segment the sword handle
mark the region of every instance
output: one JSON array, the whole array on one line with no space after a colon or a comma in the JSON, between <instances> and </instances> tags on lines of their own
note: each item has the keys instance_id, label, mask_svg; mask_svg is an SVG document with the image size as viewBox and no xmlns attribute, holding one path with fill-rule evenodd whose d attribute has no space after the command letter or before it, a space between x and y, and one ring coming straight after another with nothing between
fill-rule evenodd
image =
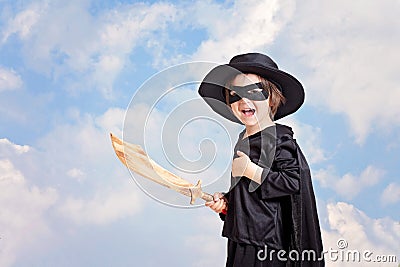
<instances>
[{"instance_id":1,"label":"sword handle","mask_svg":"<svg viewBox=\"0 0 400 267\"><path fill-rule=\"evenodd\" d=\"M213 195L212 195L208 193L203 192L203 194L201 198L206 201L209 202L209 201L213 201L214 199ZM224 209L220 212L225 215L227 214L227 209Z\"/></svg>"},{"instance_id":2,"label":"sword handle","mask_svg":"<svg viewBox=\"0 0 400 267\"><path fill-rule=\"evenodd\" d=\"M199 197L204 200L208 202L212 201L214 200L214 196L208 193L202 191L201 186L201 181L200 179L194 187L189 189L191 193L191 200L190 204L193 205L196 199L197 198ZM227 214L227 209L223 209L221 213L225 215Z\"/></svg>"},{"instance_id":3,"label":"sword handle","mask_svg":"<svg viewBox=\"0 0 400 267\"><path fill-rule=\"evenodd\" d=\"M207 202L212 201L213 201L214 198L213 195L210 194L205 192L202 192L202 194L201 198Z\"/></svg>"}]
</instances>

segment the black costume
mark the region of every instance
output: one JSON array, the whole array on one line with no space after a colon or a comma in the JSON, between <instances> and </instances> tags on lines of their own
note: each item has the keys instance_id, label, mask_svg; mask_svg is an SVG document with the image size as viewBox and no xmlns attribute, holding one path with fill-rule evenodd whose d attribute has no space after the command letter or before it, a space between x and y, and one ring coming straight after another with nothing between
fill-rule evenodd
<instances>
[{"instance_id":1,"label":"black costume","mask_svg":"<svg viewBox=\"0 0 400 267\"><path fill-rule=\"evenodd\" d=\"M308 261L306 252L305 260L301 258L303 250L314 250L316 259L322 256L322 243L313 189L308 165L299 147L294 139L291 128L280 124L276 124L248 137L243 138L244 131L239 135L239 139L235 147L235 158L237 149L248 155L251 161L263 168L261 186L246 177L232 178L232 185L230 191L225 196L228 201L228 210L226 215L220 213L221 219L225 220L222 236L229 238L227 266L324 266L324 261ZM287 252L280 257L287 258L288 262L277 260L276 255L272 254L272 262L262 261L257 258L257 253L266 247L270 250L283 250ZM298 261L289 260L289 250L299 252ZM297 254L293 252L291 258L297 258Z\"/></svg>"},{"instance_id":2,"label":"black costume","mask_svg":"<svg viewBox=\"0 0 400 267\"><path fill-rule=\"evenodd\" d=\"M230 191L225 195L228 201L228 210L226 215L220 214L221 218L225 221L222 235L228 238L228 253L227 266L243 267L260 266L324 266L324 260L306 260L314 255L317 259L321 257L322 251L322 242L315 200L309 168L305 158L293 137L293 133L290 127L276 124L276 127L268 127L253 135L243 139L244 132L240 134L239 139L235 147L235 157L237 149L248 155L251 161L263 168L261 186L245 177L239 179L232 177L232 183ZM285 99L277 108L276 112L271 119L275 121L295 112L304 104L305 94L302 84L292 75L278 68L277 64L268 56L260 53L247 53L235 56L226 64L216 66L205 77L199 87L199 94L214 111L229 120L237 123L244 124L232 111L230 104L245 98L251 101L261 101L268 99L273 90L259 82L234 86L230 82L235 76L246 74L255 74L267 80L277 88ZM266 245L268 249L281 250L287 255L274 256L271 261L259 261L259 253ZM256 88L267 90L268 94L264 91L252 90ZM278 258L288 258L288 261L282 261ZM230 94L226 94L226 89L230 90Z\"/></svg>"}]
</instances>

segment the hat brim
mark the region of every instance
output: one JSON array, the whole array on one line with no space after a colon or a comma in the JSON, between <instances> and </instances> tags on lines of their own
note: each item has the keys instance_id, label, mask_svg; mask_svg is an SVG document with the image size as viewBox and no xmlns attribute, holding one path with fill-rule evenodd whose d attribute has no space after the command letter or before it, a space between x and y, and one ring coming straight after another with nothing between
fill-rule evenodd
<instances>
[{"instance_id":1,"label":"hat brim","mask_svg":"<svg viewBox=\"0 0 400 267\"><path fill-rule=\"evenodd\" d=\"M210 71L203 80L199 88L199 93L213 110L224 117L236 123L241 123L235 116L227 105L224 94L226 83L236 75L250 73L256 74L272 82L278 86L286 100L284 104L279 107L274 117L274 121L282 118L297 111L303 103L305 96L304 89L300 82L293 76L281 70L264 66L259 64L242 63L219 65Z\"/></svg>"}]
</instances>

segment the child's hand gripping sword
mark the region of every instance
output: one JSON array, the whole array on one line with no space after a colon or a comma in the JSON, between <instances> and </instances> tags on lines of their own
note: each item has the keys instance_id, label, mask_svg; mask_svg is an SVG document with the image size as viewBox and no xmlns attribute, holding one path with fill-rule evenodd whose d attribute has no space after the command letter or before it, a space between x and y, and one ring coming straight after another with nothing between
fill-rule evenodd
<instances>
[{"instance_id":1,"label":"child's hand gripping sword","mask_svg":"<svg viewBox=\"0 0 400 267\"><path fill-rule=\"evenodd\" d=\"M195 200L199 197L206 201L213 201L213 196L202 191L201 186L201 180L198 181L196 185L192 184L178 176L166 170L150 159L140 145L131 144L123 141L118 138L111 133L110 136L115 153L124 165L134 172L161 185L165 186L191 198L190 204L194 204Z\"/></svg>"}]
</instances>

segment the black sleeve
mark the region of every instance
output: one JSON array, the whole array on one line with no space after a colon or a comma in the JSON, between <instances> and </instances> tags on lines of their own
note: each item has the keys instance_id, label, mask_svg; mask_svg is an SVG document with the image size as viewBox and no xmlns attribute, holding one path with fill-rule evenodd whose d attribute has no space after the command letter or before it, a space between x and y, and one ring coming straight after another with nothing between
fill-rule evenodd
<instances>
[{"instance_id":1,"label":"black sleeve","mask_svg":"<svg viewBox=\"0 0 400 267\"><path fill-rule=\"evenodd\" d=\"M293 139L287 139L276 145L275 158L271 168L264 168L261 175L261 180L262 182L259 188L262 199L274 198L299 193L300 187L299 188L300 178L300 168L297 155L297 145Z\"/></svg>"}]
</instances>

